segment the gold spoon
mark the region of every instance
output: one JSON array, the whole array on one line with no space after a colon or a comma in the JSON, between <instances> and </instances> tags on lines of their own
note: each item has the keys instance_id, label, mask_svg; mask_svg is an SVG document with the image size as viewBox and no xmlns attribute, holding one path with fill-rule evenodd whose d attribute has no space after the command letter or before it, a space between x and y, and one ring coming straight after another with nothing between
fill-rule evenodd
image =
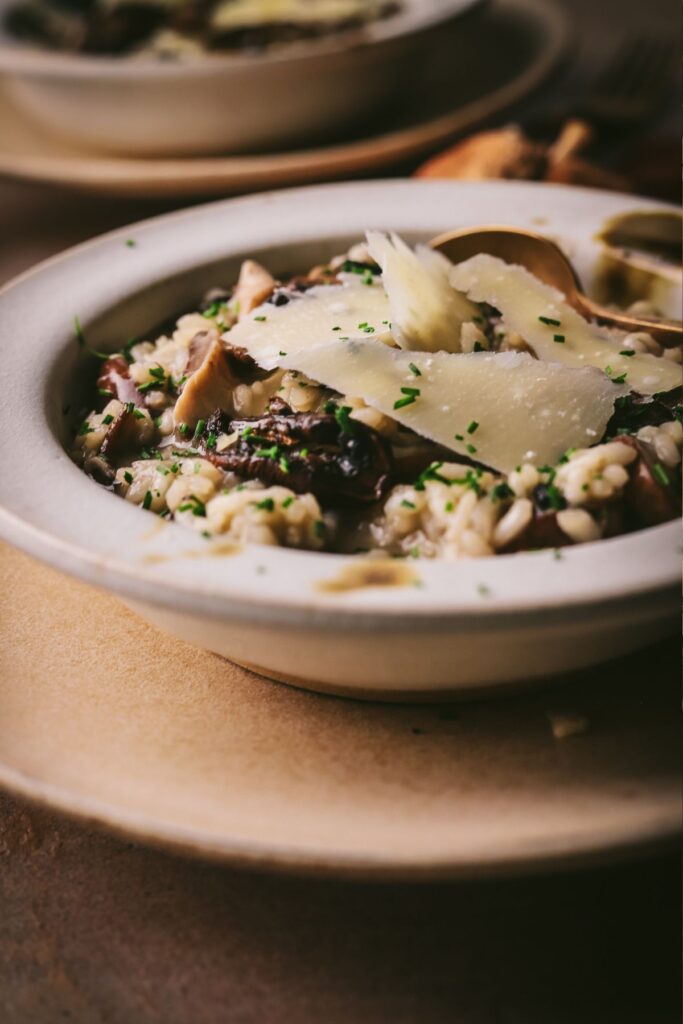
<instances>
[{"instance_id":1,"label":"gold spoon","mask_svg":"<svg viewBox=\"0 0 683 1024\"><path fill-rule=\"evenodd\" d=\"M629 332L646 332L662 345L670 347L683 343L683 324L667 320L653 320L604 307L585 295L579 277L569 260L556 244L543 236L533 232L501 226L488 226L480 228L468 228L444 233L431 240L429 246L443 253L452 263L459 263L479 253L485 253L525 267L540 280L562 292L567 302L583 316Z\"/></svg>"}]
</instances>

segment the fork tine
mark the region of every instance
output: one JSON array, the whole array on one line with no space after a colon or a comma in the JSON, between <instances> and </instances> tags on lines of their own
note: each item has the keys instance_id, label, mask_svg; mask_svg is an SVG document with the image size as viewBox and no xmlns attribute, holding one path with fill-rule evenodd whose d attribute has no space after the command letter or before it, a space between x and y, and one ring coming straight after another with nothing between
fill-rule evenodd
<instances>
[{"instance_id":1,"label":"fork tine","mask_svg":"<svg viewBox=\"0 0 683 1024\"><path fill-rule=\"evenodd\" d=\"M633 64L634 59L637 59L638 47L638 40L631 38L625 38L621 43L603 70L596 79L591 90L591 94L611 93L629 71Z\"/></svg>"},{"instance_id":2,"label":"fork tine","mask_svg":"<svg viewBox=\"0 0 683 1024\"><path fill-rule=\"evenodd\" d=\"M632 90L638 95L644 97L660 94L672 82L673 76L675 50L666 40L651 38L643 49L636 76L632 83Z\"/></svg>"},{"instance_id":3,"label":"fork tine","mask_svg":"<svg viewBox=\"0 0 683 1024\"><path fill-rule=\"evenodd\" d=\"M672 77L674 49L666 40L653 36L645 36L638 39L630 37L623 41L602 73L597 79L589 95L589 102L623 101L636 100L642 102L651 97L661 94Z\"/></svg>"}]
</instances>

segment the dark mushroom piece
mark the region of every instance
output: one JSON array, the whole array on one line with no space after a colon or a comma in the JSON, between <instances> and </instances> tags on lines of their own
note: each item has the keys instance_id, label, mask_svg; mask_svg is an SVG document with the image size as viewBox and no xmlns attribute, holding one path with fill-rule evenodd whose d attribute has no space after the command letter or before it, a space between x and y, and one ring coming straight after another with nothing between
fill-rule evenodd
<instances>
[{"instance_id":1,"label":"dark mushroom piece","mask_svg":"<svg viewBox=\"0 0 683 1024\"><path fill-rule=\"evenodd\" d=\"M95 8L89 19L83 49L87 53L116 55L130 52L146 41L154 31L162 26L166 17L166 10L164 6L148 2L122 2L110 8Z\"/></svg>"},{"instance_id":2,"label":"dark mushroom piece","mask_svg":"<svg viewBox=\"0 0 683 1024\"><path fill-rule=\"evenodd\" d=\"M98 392L106 392L110 396L124 403L133 403L139 406L144 405L144 398L131 378L128 362L123 354L115 354L103 362L97 382Z\"/></svg>"},{"instance_id":3,"label":"dark mushroom piece","mask_svg":"<svg viewBox=\"0 0 683 1024\"><path fill-rule=\"evenodd\" d=\"M681 514L681 501L678 470L662 466L657 457L655 450L650 444L630 435L620 435L614 439L635 449L639 457L629 465L629 481L624 492L625 509L633 529L658 525L676 518Z\"/></svg>"},{"instance_id":4,"label":"dark mushroom piece","mask_svg":"<svg viewBox=\"0 0 683 1024\"><path fill-rule=\"evenodd\" d=\"M605 437L609 439L637 432L639 428L648 425L657 425L672 420L680 410L683 399L683 388L676 388L671 391L660 393L654 396L644 396L634 393L616 399L614 413L607 426Z\"/></svg>"},{"instance_id":5,"label":"dark mushroom piece","mask_svg":"<svg viewBox=\"0 0 683 1024\"><path fill-rule=\"evenodd\" d=\"M558 521L558 512L567 507L567 502L557 489L550 484L539 484L532 491L533 517L521 534L514 538L501 552L508 553L568 546L574 543L562 530ZM586 509L598 520L601 530L601 535L606 538L623 533L624 521L623 498L597 507Z\"/></svg>"},{"instance_id":6,"label":"dark mushroom piece","mask_svg":"<svg viewBox=\"0 0 683 1024\"><path fill-rule=\"evenodd\" d=\"M312 492L324 505L365 504L379 500L389 486L394 472L390 446L378 433L365 425L342 416L284 412L284 403L278 403L277 411L261 417L231 420L217 412L208 421L199 446L205 457L222 469L246 478L285 486L298 493ZM219 454L212 448L219 433L238 432L238 441Z\"/></svg>"}]
</instances>

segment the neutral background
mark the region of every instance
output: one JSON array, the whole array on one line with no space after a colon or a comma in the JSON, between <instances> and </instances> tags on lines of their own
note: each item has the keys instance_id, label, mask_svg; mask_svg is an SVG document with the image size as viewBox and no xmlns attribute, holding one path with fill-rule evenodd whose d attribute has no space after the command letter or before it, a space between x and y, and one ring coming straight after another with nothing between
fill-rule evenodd
<instances>
[{"instance_id":1,"label":"neutral background","mask_svg":"<svg viewBox=\"0 0 683 1024\"><path fill-rule=\"evenodd\" d=\"M679 986L679 858L664 853L641 862L527 879L452 884L386 885L270 877L193 863L113 839L0 796L0 1024L136 1024L149 1021L175 1024L341 1022L453 1022L457 1024L676 1024L680 1019ZM74 242L173 206L167 204L96 200L0 182L0 281ZM576 64L557 76L550 91L566 100L579 91L629 28L678 35L678 5L672 0L566 0L581 40ZM666 138L677 131L676 114L657 122L654 138ZM522 119L541 108L538 100L521 110ZM652 670L674 674L672 658Z\"/></svg>"}]
</instances>

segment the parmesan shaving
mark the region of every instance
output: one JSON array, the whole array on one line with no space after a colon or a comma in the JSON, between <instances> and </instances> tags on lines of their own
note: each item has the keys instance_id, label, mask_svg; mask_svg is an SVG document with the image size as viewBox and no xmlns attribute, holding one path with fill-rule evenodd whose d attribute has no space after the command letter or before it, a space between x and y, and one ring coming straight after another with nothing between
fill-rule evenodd
<instances>
[{"instance_id":1,"label":"parmesan shaving","mask_svg":"<svg viewBox=\"0 0 683 1024\"><path fill-rule=\"evenodd\" d=\"M268 302L256 308L223 336L233 346L244 347L260 366L268 370L283 365L284 356L331 341L367 334L382 341L391 342L389 331L389 304L384 289L379 281L366 284L353 274L353 280L346 280L341 284L316 286L298 295L293 295L289 302L281 307Z\"/></svg>"},{"instance_id":2,"label":"parmesan shaving","mask_svg":"<svg viewBox=\"0 0 683 1024\"><path fill-rule=\"evenodd\" d=\"M539 359L572 367L594 366L603 371L610 379L624 380L629 389L645 395L668 391L681 385L681 368L672 361L644 353L626 356L620 354L624 344L606 335L604 331L587 321L567 303L559 291L541 282L523 267L509 264L493 256L480 254L450 269L451 284L466 293L472 300L488 303L501 313L504 325L508 330L519 333L532 348Z\"/></svg>"},{"instance_id":3,"label":"parmesan shaving","mask_svg":"<svg viewBox=\"0 0 683 1024\"><path fill-rule=\"evenodd\" d=\"M593 368L572 369L536 360L527 355L510 352L493 355L488 353L466 354L403 352L364 338L298 350L282 360L282 366L304 373L341 393L361 397L367 404L430 440L500 471L509 472L522 462L555 463L568 448L590 446L601 439L617 398L629 389L615 385ZM477 431L468 430L474 422Z\"/></svg>"},{"instance_id":4,"label":"parmesan shaving","mask_svg":"<svg viewBox=\"0 0 683 1024\"><path fill-rule=\"evenodd\" d=\"M443 255L420 244L413 252L397 234L386 235L380 232L367 232L369 254L381 268L384 287L388 297L394 338L401 348L415 350L461 352L461 329L463 324L480 316L479 308L452 287L449 281L449 275L452 265Z\"/></svg>"}]
</instances>

